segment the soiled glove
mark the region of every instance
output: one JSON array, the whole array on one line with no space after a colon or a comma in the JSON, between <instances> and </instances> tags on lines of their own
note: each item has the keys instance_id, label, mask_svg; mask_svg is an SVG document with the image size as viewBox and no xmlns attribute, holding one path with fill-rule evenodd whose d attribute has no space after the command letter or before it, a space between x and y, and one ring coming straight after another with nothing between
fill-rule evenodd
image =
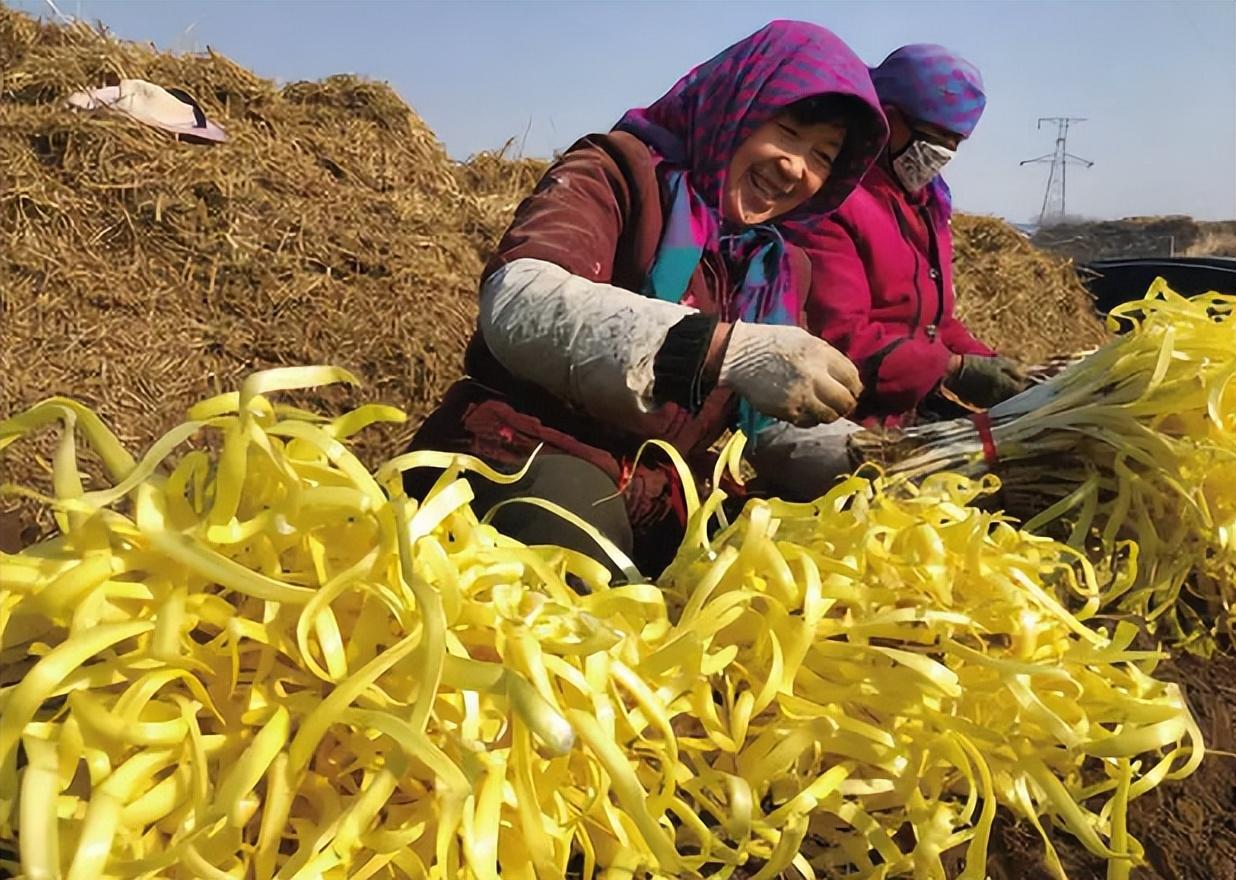
<instances>
[{"instance_id":1,"label":"soiled glove","mask_svg":"<svg viewBox=\"0 0 1236 880\"><path fill-rule=\"evenodd\" d=\"M1012 360L998 356L963 355L959 367L942 382L946 388L965 402L985 408L993 406L1022 392L1028 385L1028 378L1020 366Z\"/></svg>"},{"instance_id":2,"label":"soiled glove","mask_svg":"<svg viewBox=\"0 0 1236 880\"><path fill-rule=\"evenodd\" d=\"M733 390L761 413L801 427L831 422L852 412L862 388L857 368L843 355L827 343L799 327L736 322L720 368L718 384Z\"/></svg>"}]
</instances>

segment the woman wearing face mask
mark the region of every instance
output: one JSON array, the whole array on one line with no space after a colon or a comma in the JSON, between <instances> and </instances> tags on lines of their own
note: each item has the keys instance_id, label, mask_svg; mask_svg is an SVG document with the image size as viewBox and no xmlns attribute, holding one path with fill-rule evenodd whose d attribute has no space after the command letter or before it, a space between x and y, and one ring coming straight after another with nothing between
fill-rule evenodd
<instances>
[{"instance_id":1,"label":"woman wearing face mask","mask_svg":"<svg viewBox=\"0 0 1236 880\"><path fill-rule=\"evenodd\" d=\"M814 24L776 21L693 70L650 107L629 111L611 133L582 138L551 167L518 212L481 278L479 327L466 356L467 378L456 384L415 436L412 447L470 453L503 470L515 471L541 446L530 473L514 487L473 479L479 513L510 497L536 496L553 502L587 520L634 559L644 575L655 575L671 559L685 526L684 496L676 472L656 448L636 454L650 437L669 442L704 474L708 449L732 426L759 437L774 418L805 426L831 422L852 411L861 388L855 366L828 344L797 326L810 280L807 257L782 239L781 221L823 214L841 203L879 154L888 132L866 69L840 39ZM581 531L539 508L516 503L497 510L494 525L526 543L554 543L606 560L596 544ZM437 475L413 470L407 481L410 494L422 493Z\"/></svg>"},{"instance_id":2,"label":"woman wearing face mask","mask_svg":"<svg viewBox=\"0 0 1236 880\"><path fill-rule=\"evenodd\" d=\"M977 340L954 314L950 234L951 198L940 172L976 126L986 103L979 71L963 58L938 45L914 44L896 50L870 73L891 128L888 148L843 207L826 219L796 225L790 237L809 253L815 277L806 311L809 328L844 352L858 365L865 389L857 416L893 424L950 411L942 389L972 407L987 408L1025 389L1025 378L1018 366Z\"/></svg>"}]
</instances>

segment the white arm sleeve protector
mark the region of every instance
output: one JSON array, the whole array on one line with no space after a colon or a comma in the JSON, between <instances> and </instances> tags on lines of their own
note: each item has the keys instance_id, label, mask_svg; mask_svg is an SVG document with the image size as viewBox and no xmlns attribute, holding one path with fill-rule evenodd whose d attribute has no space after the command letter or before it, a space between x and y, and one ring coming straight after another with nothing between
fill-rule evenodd
<instances>
[{"instance_id":1,"label":"white arm sleeve protector","mask_svg":"<svg viewBox=\"0 0 1236 880\"><path fill-rule=\"evenodd\" d=\"M786 422L778 422L759 433L749 460L762 480L789 500L812 501L826 493L840 476L848 475L853 469L849 457L848 438L861 429L861 425L842 419L808 428L798 428Z\"/></svg>"},{"instance_id":2,"label":"white arm sleeve protector","mask_svg":"<svg viewBox=\"0 0 1236 880\"><path fill-rule=\"evenodd\" d=\"M480 290L479 323L483 339L496 359L517 377L535 383L602 420L619 423L653 411L654 360L670 328L695 310L682 305L649 298L613 285L590 281L548 261L524 258L507 264L488 278Z\"/></svg>"}]
</instances>

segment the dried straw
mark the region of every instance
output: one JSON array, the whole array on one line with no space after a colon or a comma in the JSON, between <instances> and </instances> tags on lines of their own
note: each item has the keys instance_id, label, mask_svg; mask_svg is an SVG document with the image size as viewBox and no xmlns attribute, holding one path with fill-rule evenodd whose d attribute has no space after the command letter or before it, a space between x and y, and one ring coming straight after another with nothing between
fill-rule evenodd
<instances>
[{"instance_id":1,"label":"dried straw","mask_svg":"<svg viewBox=\"0 0 1236 880\"><path fill-rule=\"evenodd\" d=\"M953 219L954 268L958 315L979 338L1003 354L1027 364L1037 364L1054 356L1087 349L1105 341L1110 335L1095 312L1092 298L1081 283L1071 261L1037 249L1010 225L996 218L970 215L956 215Z\"/></svg>"},{"instance_id":2,"label":"dried straw","mask_svg":"<svg viewBox=\"0 0 1236 880\"><path fill-rule=\"evenodd\" d=\"M484 252L508 212L508 195L470 192L432 132L388 86L347 76L277 87L216 53L174 57L79 26L44 25L0 5L0 350L0 418L55 393L70 395L93 407L137 450L184 417L186 406L215 391L233 389L243 374L271 365L329 362L350 368L366 382L364 397L399 405L415 418L427 412L459 372L461 352L475 321L475 285ZM70 112L62 103L72 91L132 77L186 89L227 130L230 142L216 147L193 146L113 112ZM45 484L49 439L44 446L25 445L0 459L0 481ZM405 442L415 424L395 430L365 432L361 452L367 457L391 455ZM484 158L476 182L502 176ZM522 171L509 177L522 190L531 184Z\"/></svg>"}]
</instances>

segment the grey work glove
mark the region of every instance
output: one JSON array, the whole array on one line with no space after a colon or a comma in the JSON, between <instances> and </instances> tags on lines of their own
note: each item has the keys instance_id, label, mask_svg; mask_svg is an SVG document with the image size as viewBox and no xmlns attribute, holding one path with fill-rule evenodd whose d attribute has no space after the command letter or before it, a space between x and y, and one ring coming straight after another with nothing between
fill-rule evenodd
<instances>
[{"instance_id":1,"label":"grey work glove","mask_svg":"<svg viewBox=\"0 0 1236 880\"><path fill-rule=\"evenodd\" d=\"M852 412L862 388L857 368L851 361L830 345L802 328L785 325L770 325L735 322L720 370L718 384L736 392L762 414L802 427L831 422Z\"/></svg>"},{"instance_id":2,"label":"grey work glove","mask_svg":"<svg viewBox=\"0 0 1236 880\"><path fill-rule=\"evenodd\" d=\"M1024 391L1029 383L1026 373L1015 361L998 356L962 355L959 367L943 381L943 386L966 403L985 408L993 406Z\"/></svg>"}]
</instances>

